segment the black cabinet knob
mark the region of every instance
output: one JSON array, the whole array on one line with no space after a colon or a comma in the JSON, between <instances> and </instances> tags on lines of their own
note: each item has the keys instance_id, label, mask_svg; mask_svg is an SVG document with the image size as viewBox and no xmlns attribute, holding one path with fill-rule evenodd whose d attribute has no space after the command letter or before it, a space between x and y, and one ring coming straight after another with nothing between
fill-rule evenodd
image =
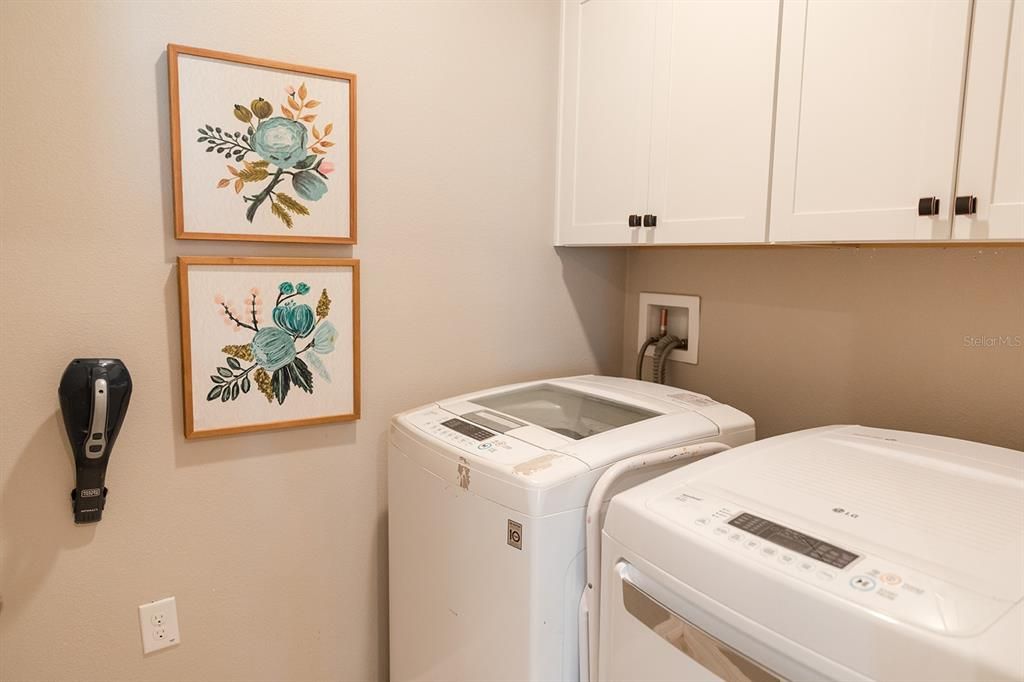
<instances>
[{"instance_id":1,"label":"black cabinet knob","mask_svg":"<svg viewBox=\"0 0 1024 682\"><path fill-rule=\"evenodd\" d=\"M628 226L632 228L641 226L641 219L639 215L635 214L628 215Z\"/></svg>"},{"instance_id":2,"label":"black cabinet knob","mask_svg":"<svg viewBox=\"0 0 1024 682\"><path fill-rule=\"evenodd\" d=\"M938 215L939 211L940 201L937 197L926 197L919 199L918 210L918 216L929 216Z\"/></svg>"},{"instance_id":3,"label":"black cabinet knob","mask_svg":"<svg viewBox=\"0 0 1024 682\"><path fill-rule=\"evenodd\" d=\"M977 198L972 195L955 197L954 215L972 215L976 213L977 202Z\"/></svg>"},{"instance_id":4,"label":"black cabinet knob","mask_svg":"<svg viewBox=\"0 0 1024 682\"><path fill-rule=\"evenodd\" d=\"M643 227L657 227L657 216L650 214L645 214L643 217Z\"/></svg>"}]
</instances>

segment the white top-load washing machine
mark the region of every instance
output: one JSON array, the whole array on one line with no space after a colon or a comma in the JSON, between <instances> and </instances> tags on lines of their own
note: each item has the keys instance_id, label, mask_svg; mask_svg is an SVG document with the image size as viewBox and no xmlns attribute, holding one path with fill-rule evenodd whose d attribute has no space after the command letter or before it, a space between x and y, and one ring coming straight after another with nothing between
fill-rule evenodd
<instances>
[{"instance_id":1,"label":"white top-load washing machine","mask_svg":"<svg viewBox=\"0 0 1024 682\"><path fill-rule=\"evenodd\" d=\"M942 437L854 426L834 426L774 437L716 455L628 490L611 500L602 533L601 626L598 675L601 680L857 681L874 680L917 682L1022 680L1024 670L1024 453Z\"/></svg>"},{"instance_id":2,"label":"white top-load washing machine","mask_svg":"<svg viewBox=\"0 0 1024 682\"><path fill-rule=\"evenodd\" d=\"M584 582L584 511L595 480L614 462L634 455L685 444L718 441L734 446L754 440L754 423L746 414L704 396L667 386L618 378L583 376L506 386L453 398L396 416L392 421L388 462L390 663L391 680L500 681L578 680L578 610ZM655 470L638 472L624 486L652 475Z\"/></svg>"}]
</instances>

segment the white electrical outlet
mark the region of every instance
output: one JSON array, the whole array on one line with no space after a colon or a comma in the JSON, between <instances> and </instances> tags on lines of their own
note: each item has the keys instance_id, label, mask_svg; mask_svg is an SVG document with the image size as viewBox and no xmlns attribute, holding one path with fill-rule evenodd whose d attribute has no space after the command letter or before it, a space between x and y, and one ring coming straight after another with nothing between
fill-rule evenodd
<instances>
[{"instance_id":1,"label":"white electrical outlet","mask_svg":"<svg viewBox=\"0 0 1024 682\"><path fill-rule=\"evenodd\" d=\"M138 606L144 654L179 644L180 636L175 600L173 596Z\"/></svg>"}]
</instances>

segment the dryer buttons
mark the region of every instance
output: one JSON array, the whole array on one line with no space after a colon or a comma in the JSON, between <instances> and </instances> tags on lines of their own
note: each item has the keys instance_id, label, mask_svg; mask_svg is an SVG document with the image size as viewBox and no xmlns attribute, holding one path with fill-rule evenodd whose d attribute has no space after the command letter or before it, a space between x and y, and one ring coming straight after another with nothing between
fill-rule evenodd
<instances>
[{"instance_id":1,"label":"dryer buttons","mask_svg":"<svg viewBox=\"0 0 1024 682\"><path fill-rule=\"evenodd\" d=\"M864 575L857 575L850 579L850 585L855 589L859 591L872 591L876 586L876 581L871 577Z\"/></svg>"}]
</instances>

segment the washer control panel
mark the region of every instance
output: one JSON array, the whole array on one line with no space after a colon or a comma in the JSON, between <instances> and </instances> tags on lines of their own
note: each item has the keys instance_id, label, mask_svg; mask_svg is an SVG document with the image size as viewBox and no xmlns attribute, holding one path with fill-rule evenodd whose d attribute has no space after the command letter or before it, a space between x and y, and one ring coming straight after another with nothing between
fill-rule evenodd
<instances>
[{"instance_id":1,"label":"washer control panel","mask_svg":"<svg viewBox=\"0 0 1024 682\"><path fill-rule=\"evenodd\" d=\"M868 554L853 547L839 547L796 529L721 501L712 499L697 491L684 489L650 501L649 508L726 551L732 556L787 575L883 614L942 634L965 633L981 630L1007 609L1010 605L983 598L958 586L949 584L885 559Z\"/></svg>"},{"instance_id":2,"label":"washer control panel","mask_svg":"<svg viewBox=\"0 0 1024 682\"><path fill-rule=\"evenodd\" d=\"M480 442L484 441L495 436L496 434L457 417L452 418L441 422L441 426L456 432L473 440Z\"/></svg>"},{"instance_id":3,"label":"washer control panel","mask_svg":"<svg viewBox=\"0 0 1024 682\"><path fill-rule=\"evenodd\" d=\"M544 452L542 449L511 437L487 429L440 409L428 409L408 416L409 420L419 429L432 437L460 451L501 462L512 463L535 457Z\"/></svg>"}]
</instances>

